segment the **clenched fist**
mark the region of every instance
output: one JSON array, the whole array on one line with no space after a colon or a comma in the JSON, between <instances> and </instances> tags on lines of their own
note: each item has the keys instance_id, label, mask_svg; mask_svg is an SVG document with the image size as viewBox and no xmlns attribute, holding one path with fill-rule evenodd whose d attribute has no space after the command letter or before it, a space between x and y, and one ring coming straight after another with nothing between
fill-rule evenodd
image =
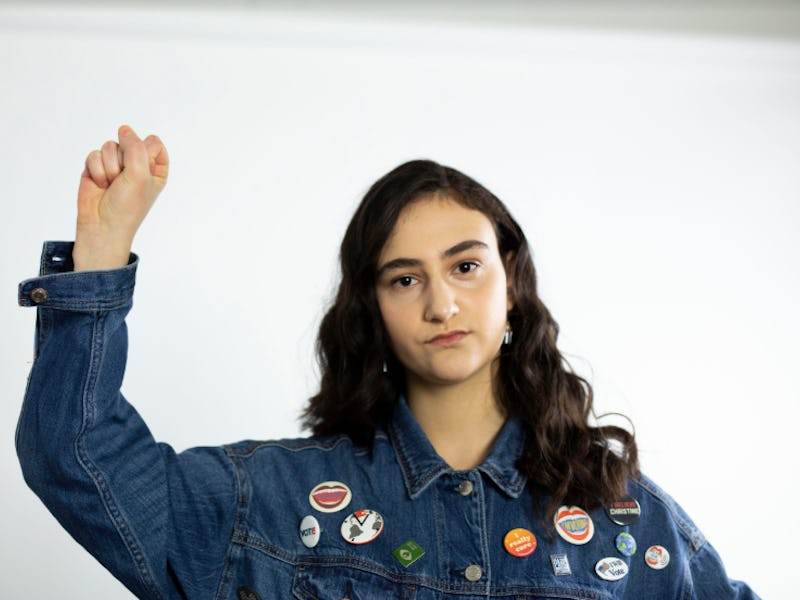
<instances>
[{"instance_id":1,"label":"clenched fist","mask_svg":"<svg viewBox=\"0 0 800 600\"><path fill-rule=\"evenodd\" d=\"M120 126L118 133L119 142L110 141L88 155L79 185L77 228L73 256L75 271L118 268L127 264L135 233L166 182L168 172L169 160L166 148L158 137L151 135L141 140L129 126Z\"/></svg>"}]
</instances>

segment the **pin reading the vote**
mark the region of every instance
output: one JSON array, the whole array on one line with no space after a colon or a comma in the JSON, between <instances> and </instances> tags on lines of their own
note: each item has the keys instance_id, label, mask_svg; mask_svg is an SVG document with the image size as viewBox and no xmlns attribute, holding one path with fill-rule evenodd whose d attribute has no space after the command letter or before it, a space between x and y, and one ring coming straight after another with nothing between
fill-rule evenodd
<instances>
[{"instance_id":1,"label":"pin reading the vote","mask_svg":"<svg viewBox=\"0 0 800 600\"><path fill-rule=\"evenodd\" d=\"M504 538L504 545L507 552L513 556L521 558L530 555L535 551L537 544L537 540L533 533L526 529L522 528L516 528L509 531Z\"/></svg>"},{"instance_id":2,"label":"pin reading the vote","mask_svg":"<svg viewBox=\"0 0 800 600\"><path fill-rule=\"evenodd\" d=\"M594 525L592 520L588 513L579 507L575 506L561 506L557 511L554 517L554 522L556 530L560 536L568 542L577 545L587 544L592 538L594 533Z\"/></svg>"},{"instance_id":3,"label":"pin reading the vote","mask_svg":"<svg viewBox=\"0 0 800 600\"><path fill-rule=\"evenodd\" d=\"M352 495L350 488L343 483L335 481L326 481L315 486L311 491L309 495L309 501L312 507L322 512L329 513L336 512L343 509L349 505Z\"/></svg>"},{"instance_id":4,"label":"pin reading the vote","mask_svg":"<svg viewBox=\"0 0 800 600\"><path fill-rule=\"evenodd\" d=\"M342 536L347 542L357 545L369 543L378 537L382 531L384 526L383 517L375 511L366 509L355 512L346 517L341 526L340 532Z\"/></svg>"}]
</instances>

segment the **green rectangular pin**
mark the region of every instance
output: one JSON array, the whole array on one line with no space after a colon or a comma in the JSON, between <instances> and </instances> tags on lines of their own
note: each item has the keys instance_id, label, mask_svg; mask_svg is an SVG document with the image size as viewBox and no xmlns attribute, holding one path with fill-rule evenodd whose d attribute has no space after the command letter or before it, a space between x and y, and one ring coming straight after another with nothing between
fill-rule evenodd
<instances>
[{"instance_id":1,"label":"green rectangular pin","mask_svg":"<svg viewBox=\"0 0 800 600\"><path fill-rule=\"evenodd\" d=\"M424 549L411 539L400 546L391 553L399 561L404 568L409 566L425 554Z\"/></svg>"}]
</instances>

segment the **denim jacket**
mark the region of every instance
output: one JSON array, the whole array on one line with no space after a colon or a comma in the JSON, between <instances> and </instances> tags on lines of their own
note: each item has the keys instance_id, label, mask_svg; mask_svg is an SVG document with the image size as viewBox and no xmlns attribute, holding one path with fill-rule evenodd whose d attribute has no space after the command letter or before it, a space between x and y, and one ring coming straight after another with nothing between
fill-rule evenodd
<instances>
[{"instance_id":1,"label":"denim jacket","mask_svg":"<svg viewBox=\"0 0 800 600\"><path fill-rule=\"evenodd\" d=\"M755 598L746 585L728 579L718 555L679 506L645 476L629 483L629 506L640 506L640 517L629 524L616 524L602 507L585 516L568 506L562 525L544 523L524 474L514 466L524 443L523 427L514 418L507 421L485 461L475 469L454 472L436 453L402 398L397 401L392 420L378 429L372 444L362 448L344 436L268 441L246 441L222 447L194 448L181 453L153 439L145 423L120 393L127 352L126 315L131 306L137 260L134 254L126 267L107 271L72 273L70 242L47 242L44 249L39 277L20 283L19 303L38 307L34 362L17 430L17 450L26 481L70 534L138 597L233 600L300 599L563 599L603 600ZM616 543L623 531L631 534L638 550L629 557L632 540ZM520 527L524 532L506 545L507 534ZM540 509L549 500L536 497Z\"/></svg>"}]
</instances>

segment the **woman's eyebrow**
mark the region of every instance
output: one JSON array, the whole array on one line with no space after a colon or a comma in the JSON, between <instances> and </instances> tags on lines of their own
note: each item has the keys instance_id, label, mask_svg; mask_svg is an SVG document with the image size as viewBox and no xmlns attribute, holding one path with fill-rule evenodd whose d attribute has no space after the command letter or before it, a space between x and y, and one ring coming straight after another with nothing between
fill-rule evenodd
<instances>
[{"instance_id":1,"label":"woman's eyebrow","mask_svg":"<svg viewBox=\"0 0 800 600\"><path fill-rule=\"evenodd\" d=\"M486 243L478 240L466 240L459 243L446 250L442 254L442 258L448 258L465 251L477 248L488 250L489 248Z\"/></svg>"},{"instance_id":2,"label":"woman's eyebrow","mask_svg":"<svg viewBox=\"0 0 800 600\"><path fill-rule=\"evenodd\" d=\"M447 249L441 253L441 258L449 258L465 251L477 248L485 250L489 249L488 245L484 242L477 240L465 240ZM377 276L380 277L384 272L395 269L401 268L416 267L423 263L420 259L400 257L389 261L383 265L378 269Z\"/></svg>"}]
</instances>

